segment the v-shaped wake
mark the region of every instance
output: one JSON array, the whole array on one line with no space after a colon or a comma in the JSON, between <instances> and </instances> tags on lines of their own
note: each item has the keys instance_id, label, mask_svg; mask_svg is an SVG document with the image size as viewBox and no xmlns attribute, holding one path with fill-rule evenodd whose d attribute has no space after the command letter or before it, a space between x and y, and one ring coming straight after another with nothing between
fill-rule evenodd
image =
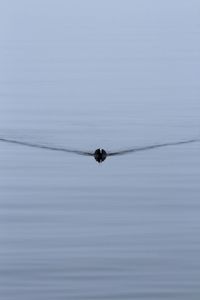
<instances>
[{"instance_id":1,"label":"v-shaped wake","mask_svg":"<svg viewBox=\"0 0 200 300\"><path fill-rule=\"evenodd\" d=\"M200 142L200 139L193 139L185 140L174 142L169 142L157 144L154 144L140 147L136 147L128 149L110 152L105 150L101 148L95 150L94 152L88 151L70 149L63 147L51 146L42 144L32 143L13 139L1 138L0 137L0 142L14 144L28 147L41 149L54 151L58 151L68 153L72 153L85 156L93 156L97 162L101 163L102 162L109 156L115 156L129 154L142 151L146 151L164 147L174 146L178 146L188 144Z\"/></svg>"}]
</instances>

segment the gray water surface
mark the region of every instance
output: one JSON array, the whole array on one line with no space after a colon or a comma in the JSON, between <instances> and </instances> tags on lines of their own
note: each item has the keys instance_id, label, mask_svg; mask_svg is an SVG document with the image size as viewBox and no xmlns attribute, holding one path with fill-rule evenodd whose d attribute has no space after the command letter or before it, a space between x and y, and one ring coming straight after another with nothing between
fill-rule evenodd
<instances>
[{"instance_id":1,"label":"gray water surface","mask_svg":"<svg viewBox=\"0 0 200 300\"><path fill-rule=\"evenodd\" d=\"M116 157L108 157L104 164L98 165L93 158L0 142L0 300L52 300L169 299L200 300L200 144L196 143L163 148ZM114 1L32 1L2 2L0 12L0 137L50 146L92 151L99 147L111 151L160 143L173 142L200 137L200 21L199 17L200 5L198 1Z\"/></svg>"}]
</instances>

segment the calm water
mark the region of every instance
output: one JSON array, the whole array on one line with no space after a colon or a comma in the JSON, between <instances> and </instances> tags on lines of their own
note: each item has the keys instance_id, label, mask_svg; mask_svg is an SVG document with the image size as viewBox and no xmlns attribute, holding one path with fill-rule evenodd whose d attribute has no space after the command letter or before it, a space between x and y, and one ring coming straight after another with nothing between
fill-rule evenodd
<instances>
[{"instance_id":1,"label":"calm water","mask_svg":"<svg viewBox=\"0 0 200 300\"><path fill-rule=\"evenodd\" d=\"M0 300L51 300L168 299L200 299L200 143L165 148L107 159L104 164L98 165L93 158L29 148L0 142ZM42 1L21 1L1 4L0 49L0 137L9 138L55 146L91 150L101 147L111 150L200 137L200 88L199 84L200 70L200 5L198 1L131 1L102 1L98 4L93 1Z\"/></svg>"}]
</instances>

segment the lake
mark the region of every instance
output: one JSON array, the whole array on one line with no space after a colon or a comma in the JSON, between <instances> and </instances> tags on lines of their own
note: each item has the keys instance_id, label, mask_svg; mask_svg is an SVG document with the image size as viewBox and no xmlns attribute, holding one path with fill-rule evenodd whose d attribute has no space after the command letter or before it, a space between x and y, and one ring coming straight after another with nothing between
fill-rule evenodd
<instances>
[{"instance_id":1,"label":"lake","mask_svg":"<svg viewBox=\"0 0 200 300\"><path fill-rule=\"evenodd\" d=\"M188 299L199 300L200 294L200 143L195 143L157 149L108 158L104 163L98 165L94 158L0 142L0 300L77 300ZM0 138L14 139L19 141L93 152L98 147L111 151L168 142L173 142L200 137L200 38L199 2L194 0L189 2L177 0L164 3L157 0L147 1L77 1L16 1L1 3L0 22Z\"/></svg>"}]
</instances>

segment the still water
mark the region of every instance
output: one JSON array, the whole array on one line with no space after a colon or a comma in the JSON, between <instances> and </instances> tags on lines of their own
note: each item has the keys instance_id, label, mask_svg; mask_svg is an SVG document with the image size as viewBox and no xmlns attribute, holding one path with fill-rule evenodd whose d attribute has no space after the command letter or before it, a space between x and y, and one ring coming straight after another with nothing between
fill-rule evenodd
<instances>
[{"instance_id":1,"label":"still water","mask_svg":"<svg viewBox=\"0 0 200 300\"><path fill-rule=\"evenodd\" d=\"M200 299L200 143L170 147L109 158L100 166L93 158L4 143L0 143L0 300L49 300L170 299ZM27 142L87 151L93 151L100 146L109 151L200 137L200 41L199 37L200 27L199 15L200 5L197 1L169 1L165 3L157 1L103 1L99 4L88 0L74 2L34 1L20 1L1 5L0 54L0 137Z\"/></svg>"}]
</instances>

